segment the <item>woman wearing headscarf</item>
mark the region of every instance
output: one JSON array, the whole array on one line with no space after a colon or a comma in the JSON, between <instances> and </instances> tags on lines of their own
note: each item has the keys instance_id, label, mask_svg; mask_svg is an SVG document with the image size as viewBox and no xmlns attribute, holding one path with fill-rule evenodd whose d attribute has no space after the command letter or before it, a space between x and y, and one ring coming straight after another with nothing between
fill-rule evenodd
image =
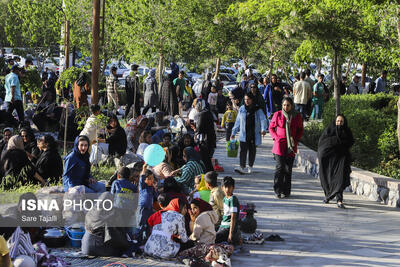
<instances>
[{"instance_id":1,"label":"woman wearing headscarf","mask_svg":"<svg viewBox=\"0 0 400 267\"><path fill-rule=\"evenodd\" d=\"M249 91L244 98L245 104L240 107L234 126L232 129L231 140L234 140L237 133L239 133L240 151L240 168L235 168L235 171L241 174L245 174L246 161L247 155L248 153L248 168L247 172L252 174L252 170L256 156L256 147L261 145L261 135L265 135L267 126L265 115L260 107L256 105L255 100L255 96Z\"/></svg>"},{"instance_id":2,"label":"woman wearing headscarf","mask_svg":"<svg viewBox=\"0 0 400 267\"><path fill-rule=\"evenodd\" d=\"M126 152L127 146L127 138L126 134L124 130L120 125L119 121L116 115L113 114L109 120L107 128L107 133L109 134L108 138L105 139L105 142L109 144L109 155L119 157L123 156Z\"/></svg>"},{"instance_id":3,"label":"woman wearing headscarf","mask_svg":"<svg viewBox=\"0 0 400 267\"><path fill-rule=\"evenodd\" d=\"M168 75L163 81L160 91L160 102L159 100L160 106L160 110L164 112L165 114L172 115L172 116L179 115L178 100L176 92L173 88L173 80L171 74L168 74Z\"/></svg>"},{"instance_id":4,"label":"woman wearing headscarf","mask_svg":"<svg viewBox=\"0 0 400 267\"><path fill-rule=\"evenodd\" d=\"M351 159L350 148L354 143L354 139L351 131L347 124L346 118L340 113L336 118L324 131L319 140L318 147L319 172L320 182L325 194L324 203L329 203L329 201L336 197L338 208L346 208L343 204L343 190L350 185Z\"/></svg>"},{"instance_id":5,"label":"woman wearing headscarf","mask_svg":"<svg viewBox=\"0 0 400 267\"><path fill-rule=\"evenodd\" d=\"M99 209L92 209L86 214L85 221L85 233L82 239L82 244L81 249L83 254L93 256L120 256L130 245L126 238L126 228L122 227L115 227L118 223L118 219L116 219L117 213L115 208L110 211L105 210L101 204ZM106 201L112 201L113 197L109 192L105 192L100 195L99 199L104 203ZM119 234L114 234L118 231Z\"/></svg>"},{"instance_id":6,"label":"woman wearing headscarf","mask_svg":"<svg viewBox=\"0 0 400 267\"><path fill-rule=\"evenodd\" d=\"M24 150L23 140L21 136L12 136L9 140L7 146L7 152L3 155L1 159L0 170L0 177L2 177L0 181L0 189L5 190L11 189L16 186L25 185L34 182L39 182L43 185L45 185L45 181L37 172L35 168L31 162L28 158L26 153Z\"/></svg>"},{"instance_id":7,"label":"woman wearing headscarf","mask_svg":"<svg viewBox=\"0 0 400 267\"><path fill-rule=\"evenodd\" d=\"M184 217L187 212L187 204L183 201L177 198L171 200L169 204L162 212L156 213L158 215L153 217L149 225L152 227L152 232L144 247L144 252L148 255L161 258L171 258L176 256L181 249L186 247L185 243L189 241L185 228L185 221Z\"/></svg>"},{"instance_id":8,"label":"woman wearing headscarf","mask_svg":"<svg viewBox=\"0 0 400 267\"><path fill-rule=\"evenodd\" d=\"M195 176L205 173L205 167L198 152L195 151L193 147L186 147L183 152L183 159L187 162L182 168L175 171L174 175L180 171L182 176L174 178L183 185L185 193L188 193L194 190L194 180Z\"/></svg>"},{"instance_id":9,"label":"woman wearing headscarf","mask_svg":"<svg viewBox=\"0 0 400 267\"><path fill-rule=\"evenodd\" d=\"M155 78L156 70L154 67L153 70L152 68L148 74L148 75L144 81L144 109L142 113L143 114L145 115L151 107L153 113L156 112L156 108L158 104L158 91L157 82Z\"/></svg>"},{"instance_id":10,"label":"woman wearing headscarf","mask_svg":"<svg viewBox=\"0 0 400 267\"><path fill-rule=\"evenodd\" d=\"M24 146L24 150L26 151L28 157L32 162L36 162L37 158L39 157L40 151L37 145L36 139L32 129L23 127L20 131L20 134L23 139Z\"/></svg>"},{"instance_id":11,"label":"woman wearing headscarf","mask_svg":"<svg viewBox=\"0 0 400 267\"><path fill-rule=\"evenodd\" d=\"M89 154L88 150L89 144L89 139L86 135L81 135L75 139L73 151L65 157L64 169L63 178L63 186L64 192L67 192L69 188L77 186L84 185L86 193L100 193L105 191L105 185L101 183L96 181L92 176L90 171L91 165L89 161Z\"/></svg>"},{"instance_id":12,"label":"woman wearing headscarf","mask_svg":"<svg viewBox=\"0 0 400 267\"><path fill-rule=\"evenodd\" d=\"M142 133L144 131L148 128L149 120L145 115L141 115L136 118L137 119L132 119L127 123L125 131L126 131L127 138L128 142L127 144L129 149L136 153L137 150L139 146L139 140Z\"/></svg>"},{"instance_id":13,"label":"woman wearing headscarf","mask_svg":"<svg viewBox=\"0 0 400 267\"><path fill-rule=\"evenodd\" d=\"M87 95L90 94L90 88L88 87L87 78L87 74L83 72L82 71L79 75L78 79L75 81L73 91L73 95L75 104L78 109L83 106L88 106L88 104Z\"/></svg>"},{"instance_id":14,"label":"woman wearing headscarf","mask_svg":"<svg viewBox=\"0 0 400 267\"><path fill-rule=\"evenodd\" d=\"M289 197L291 192L291 183L292 169L295 156L297 152L297 146L303 134L304 129L303 128L302 118L301 114L295 111L293 100L289 97L285 97L282 102L282 110L275 112L269 126L269 131L274 141L272 152L276 161L276 165L274 183L274 190L277 197L282 198Z\"/></svg>"},{"instance_id":15,"label":"woman wearing headscarf","mask_svg":"<svg viewBox=\"0 0 400 267\"><path fill-rule=\"evenodd\" d=\"M51 135L46 135L38 139L38 143L41 143L42 152L39 158L36 163L36 167L39 174L45 179L52 183L54 182L58 182L63 172L63 165L62 160L59 154L57 149L58 145L54 139Z\"/></svg>"},{"instance_id":16,"label":"woman wearing headscarf","mask_svg":"<svg viewBox=\"0 0 400 267\"><path fill-rule=\"evenodd\" d=\"M198 102L196 109L203 109L199 110L198 121L199 122L192 126L192 128L195 132L195 137L196 141L199 145L199 147L201 158L204 163L207 172L214 170L213 166L211 162L211 157L212 159L216 146L216 135L215 130L214 117L212 113L201 103L200 107Z\"/></svg>"},{"instance_id":17,"label":"woman wearing headscarf","mask_svg":"<svg viewBox=\"0 0 400 267\"><path fill-rule=\"evenodd\" d=\"M189 212L191 219L191 227L193 231L190 237L190 239L197 242L195 246L179 253L178 256L180 260L187 258L198 259L204 259L210 251L215 249L218 254L226 254L228 257L232 255L234 248L232 245L215 245L216 232L215 231L215 225L218 221L218 217L217 213L213 210L210 204L203 200L199 199L194 199L191 203L191 209Z\"/></svg>"}]
</instances>

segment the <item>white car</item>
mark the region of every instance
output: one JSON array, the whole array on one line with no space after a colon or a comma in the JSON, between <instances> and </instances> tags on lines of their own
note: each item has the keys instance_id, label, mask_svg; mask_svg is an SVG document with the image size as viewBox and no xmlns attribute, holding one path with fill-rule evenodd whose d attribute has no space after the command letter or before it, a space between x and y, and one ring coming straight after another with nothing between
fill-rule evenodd
<instances>
[{"instance_id":1,"label":"white car","mask_svg":"<svg viewBox=\"0 0 400 267\"><path fill-rule=\"evenodd\" d=\"M150 68L149 68L145 66L139 66L138 69L137 75L140 76L148 76L146 75L150 72ZM122 76L124 78L128 77L131 71L132 70L127 70L129 71L125 71Z\"/></svg>"},{"instance_id":2,"label":"white car","mask_svg":"<svg viewBox=\"0 0 400 267\"><path fill-rule=\"evenodd\" d=\"M44 61L43 66L43 70L47 68L52 71L60 71L60 58L58 57L54 57L52 58L48 58Z\"/></svg>"}]
</instances>

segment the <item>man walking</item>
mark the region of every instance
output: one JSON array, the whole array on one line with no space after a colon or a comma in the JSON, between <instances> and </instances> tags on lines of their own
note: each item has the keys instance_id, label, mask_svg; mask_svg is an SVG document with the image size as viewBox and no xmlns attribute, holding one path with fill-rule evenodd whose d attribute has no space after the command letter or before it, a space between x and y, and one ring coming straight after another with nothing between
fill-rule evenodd
<instances>
[{"instance_id":1,"label":"man walking","mask_svg":"<svg viewBox=\"0 0 400 267\"><path fill-rule=\"evenodd\" d=\"M387 79L386 81L387 75L387 71L385 70L383 70L380 77L376 79L375 83L376 83L375 93L378 93L382 92L387 93L386 87L387 85Z\"/></svg>"},{"instance_id":2,"label":"man walking","mask_svg":"<svg viewBox=\"0 0 400 267\"><path fill-rule=\"evenodd\" d=\"M117 74L117 68L118 67L114 66L111 68L111 72L107 79L106 78L107 94L108 104L112 103L113 104L115 109L119 109L118 108L119 99L118 94L117 88L118 80L116 72Z\"/></svg>"},{"instance_id":3,"label":"man walking","mask_svg":"<svg viewBox=\"0 0 400 267\"><path fill-rule=\"evenodd\" d=\"M293 91L295 107L298 112L302 114L303 120L306 118L307 112L306 108L307 104L307 103L311 98L311 87L309 83L305 81L306 75L303 71L300 75L300 81L295 84L294 87Z\"/></svg>"},{"instance_id":4,"label":"man walking","mask_svg":"<svg viewBox=\"0 0 400 267\"><path fill-rule=\"evenodd\" d=\"M11 114L14 110L14 108L17 112L19 120L19 122L23 122L24 120L24 112L21 94L20 84L19 77L21 75L21 71L17 64L15 64L11 67L11 71L5 78L5 85L6 93L5 100L7 107L7 112Z\"/></svg>"}]
</instances>

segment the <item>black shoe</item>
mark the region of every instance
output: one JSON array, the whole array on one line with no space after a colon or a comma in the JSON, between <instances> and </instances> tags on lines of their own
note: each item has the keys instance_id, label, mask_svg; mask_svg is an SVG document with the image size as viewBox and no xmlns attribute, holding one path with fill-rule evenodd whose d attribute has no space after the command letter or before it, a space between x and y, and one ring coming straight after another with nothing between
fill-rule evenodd
<instances>
[{"instance_id":1,"label":"black shoe","mask_svg":"<svg viewBox=\"0 0 400 267\"><path fill-rule=\"evenodd\" d=\"M284 198L289 198L290 194L281 194L281 197Z\"/></svg>"},{"instance_id":2,"label":"black shoe","mask_svg":"<svg viewBox=\"0 0 400 267\"><path fill-rule=\"evenodd\" d=\"M276 198L281 199L282 198L282 194L276 194L275 196Z\"/></svg>"},{"instance_id":3,"label":"black shoe","mask_svg":"<svg viewBox=\"0 0 400 267\"><path fill-rule=\"evenodd\" d=\"M338 208L345 209L345 207L343 203L337 203Z\"/></svg>"},{"instance_id":4,"label":"black shoe","mask_svg":"<svg viewBox=\"0 0 400 267\"><path fill-rule=\"evenodd\" d=\"M329 204L329 200L325 198L324 197L323 203L328 204Z\"/></svg>"}]
</instances>

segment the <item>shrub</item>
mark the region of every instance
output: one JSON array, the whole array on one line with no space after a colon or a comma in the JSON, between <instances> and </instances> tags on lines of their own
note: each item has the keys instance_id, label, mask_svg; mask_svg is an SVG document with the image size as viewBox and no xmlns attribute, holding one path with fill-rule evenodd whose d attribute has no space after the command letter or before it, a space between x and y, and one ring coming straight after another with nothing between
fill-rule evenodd
<instances>
[{"instance_id":1,"label":"shrub","mask_svg":"<svg viewBox=\"0 0 400 267\"><path fill-rule=\"evenodd\" d=\"M318 147L318 141L324 129L322 122L312 121L311 121L304 126L304 133L301 142L308 147L316 151L317 151Z\"/></svg>"},{"instance_id":2,"label":"shrub","mask_svg":"<svg viewBox=\"0 0 400 267\"><path fill-rule=\"evenodd\" d=\"M384 130L384 131L380 136L378 140L378 147L381 153L383 161L387 161L392 160L396 158L399 158L398 141L396 127L396 125L393 125L388 128Z\"/></svg>"},{"instance_id":3,"label":"shrub","mask_svg":"<svg viewBox=\"0 0 400 267\"><path fill-rule=\"evenodd\" d=\"M393 159L386 162L382 161L378 166L379 167L374 168L373 171L379 174L394 178L400 180L400 159L396 158L398 159Z\"/></svg>"},{"instance_id":4,"label":"shrub","mask_svg":"<svg viewBox=\"0 0 400 267\"><path fill-rule=\"evenodd\" d=\"M390 94L380 94L372 95L348 95L341 97L341 113L346 116L350 129L352 130L355 142L351 150L354 161L353 165L370 170L378 166L380 161L394 158L399 155L396 150L397 144L396 132L397 114L397 109L396 105L398 97ZM335 100L331 99L324 107L323 120L323 128L327 127L335 117Z\"/></svg>"}]
</instances>

